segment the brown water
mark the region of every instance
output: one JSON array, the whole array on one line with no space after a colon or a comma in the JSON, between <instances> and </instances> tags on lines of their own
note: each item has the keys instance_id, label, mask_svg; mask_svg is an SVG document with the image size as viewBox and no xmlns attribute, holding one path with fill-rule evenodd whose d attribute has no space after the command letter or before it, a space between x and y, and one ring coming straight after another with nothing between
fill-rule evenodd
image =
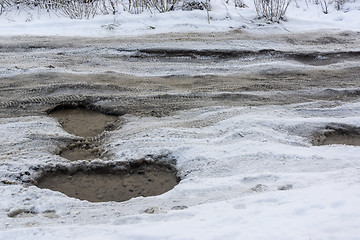
<instances>
[{"instance_id":1,"label":"brown water","mask_svg":"<svg viewBox=\"0 0 360 240\"><path fill-rule=\"evenodd\" d=\"M106 169L96 170L88 172L77 172L74 174L70 174L59 172L51 173L40 178L37 185L39 187L61 192L71 197L92 202L117 201L118 202L125 201L135 197L143 196L145 197L159 195L171 190L174 186L178 184L179 180L174 170L170 169L165 166L154 164L144 164L135 168L129 168L127 172L122 171L118 173L115 173Z\"/></svg>"},{"instance_id":2,"label":"brown water","mask_svg":"<svg viewBox=\"0 0 360 240\"><path fill-rule=\"evenodd\" d=\"M88 137L94 137L100 134L105 130L107 125L115 121L117 118L116 116L108 115L101 113L82 108L77 108L75 109L62 109L51 112L49 116L56 118L60 123L65 130L70 133L79 136L87 138Z\"/></svg>"}]
</instances>

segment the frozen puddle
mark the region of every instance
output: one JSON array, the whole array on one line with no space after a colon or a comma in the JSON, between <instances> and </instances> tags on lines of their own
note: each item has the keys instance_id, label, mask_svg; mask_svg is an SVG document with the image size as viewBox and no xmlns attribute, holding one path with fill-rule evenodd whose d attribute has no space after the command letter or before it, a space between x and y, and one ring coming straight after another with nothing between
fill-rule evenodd
<instances>
[{"instance_id":1,"label":"frozen puddle","mask_svg":"<svg viewBox=\"0 0 360 240\"><path fill-rule=\"evenodd\" d=\"M170 165L145 162L131 163L126 166L109 167L109 166L80 167L76 170L68 171L64 171L64 169L60 169L48 172L44 174L37 181L36 186L52 190L61 192L71 197L94 202L116 201L117 202L126 201L132 198L141 196L145 197L159 195L171 190L174 186L178 184L179 180L176 173L176 169Z\"/></svg>"},{"instance_id":2,"label":"frozen puddle","mask_svg":"<svg viewBox=\"0 0 360 240\"><path fill-rule=\"evenodd\" d=\"M316 136L314 141L313 142L314 145L325 145L340 144L347 145L360 146L360 128L355 127L346 125L342 125L340 126L327 126L325 130L321 133Z\"/></svg>"}]
</instances>

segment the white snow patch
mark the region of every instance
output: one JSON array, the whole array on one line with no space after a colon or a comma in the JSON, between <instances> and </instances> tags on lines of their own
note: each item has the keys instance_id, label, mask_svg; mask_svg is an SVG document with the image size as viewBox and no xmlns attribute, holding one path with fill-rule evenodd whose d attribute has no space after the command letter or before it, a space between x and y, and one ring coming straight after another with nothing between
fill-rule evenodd
<instances>
[{"instance_id":1,"label":"white snow patch","mask_svg":"<svg viewBox=\"0 0 360 240\"><path fill-rule=\"evenodd\" d=\"M270 24L266 23L262 20L258 20L253 2L254 1L248 0L243 1L247 4L248 8L235 8L234 1L215 0L211 1L212 9L209 14L211 18L209 25L206 11L197 10L191 11L183 11L179 9L171 12L159 13L155 11L152 13L146 11L140 14L131 14L125 11L121 11L115 15L110 15L96 16L95 18L87 20L72 20L60 15L55 12L47 12L44 10L9 10L0 15L0 35L6 36L13 35L72 36L80 36L101 37L155 34L171 32L219 32L239 29L259 32L264 34L278 32L299 32L320 29L336 29L358 31L360 30L360 9L358 0L350 1L344 4L343 8L339 10L335 9L334 2L331 3L328 14L324 14L320 5L312 1L292 1L286 13L286 20L280 23Z\"/></svg>"}]
</instances>

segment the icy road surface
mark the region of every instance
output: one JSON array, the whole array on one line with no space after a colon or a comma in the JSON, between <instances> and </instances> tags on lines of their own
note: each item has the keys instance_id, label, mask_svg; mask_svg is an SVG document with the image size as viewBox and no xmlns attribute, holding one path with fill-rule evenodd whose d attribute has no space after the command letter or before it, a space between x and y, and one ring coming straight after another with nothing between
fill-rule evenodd
<instances>
[{"instance_id":1,"label":"icy road surface","mask_svg":"<svg viewBox=\"0 0 360 240\"><path fill-rule=\"evenodd\" d=\"M0 66L0 239L249 239L338 239L354 240L360 237L360 143L360 34L355 32L314 32L310 34L256 35L238 31L218 34L172 34L130 38L103 38L1 37ZM159 196L134 198L128 201L93 203L68 197L61 193L35 187L33 182L46 170L52 168L71 168L89 163L84 161L70 161L59 156L59 149L80 138L64 131L59 123L46 113L55 106L80 103L118 116L115 127L94 139L103 150L101 157L90 163L101 165L135 161L142 159L167 162L176 166L181 181L175 188ZM337 137L338 144L320 145L331 134Z\"/></svg>"}]
</instances>

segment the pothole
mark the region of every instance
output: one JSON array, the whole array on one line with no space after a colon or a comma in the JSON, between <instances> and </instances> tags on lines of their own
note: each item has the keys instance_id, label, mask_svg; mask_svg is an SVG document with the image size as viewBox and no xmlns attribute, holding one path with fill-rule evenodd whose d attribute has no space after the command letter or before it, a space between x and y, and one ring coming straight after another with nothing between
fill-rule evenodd
<instances>
[{"instance_id":1,"label":"pothole","mask_svg":"<svg viewBox=\"0 0 360 240\"><path fill-rule=\"evenodd\" d=\"M36 186L43 188L61 192L71 197L92 202L98 202L115 201L117 202L126 201L132 198L141 196L146 197L160 195L170 190L176 186L180 180L177 176L177 171L172 165L160 163L147 162L143 161L129 164L125 164L117 166L101 166L93 164L79 167L75 169L70 170L66 168L57 169L46 172L41 177L36 180Z\"/></svg>"},{"instance_id":2,"label":"pothole","mask_svg":"<svg viewBox=\"0 0 360 240\"><path fill-rule=\"evenodd\" d=\"M92 104L85 102L73 102L58 106L48 111L48 114L59 121L65 131L83 138L76 143L69 144L67 148L61 149L57 154L64 158L72 161L81 160L92 160L100 157L101 152L100 143L96 137L98 136L106 130L112 130L116 124L117 116L102 113L99 111L92 111L96 108Z\"/></svg>"},{"instance_id":3,"label":"pothole","mask_svg":"<svg viewBox=\"0 0 360 240\"><path fill-rule=\"evenodd\" d=\"M116 121L117 117L112 115L104 114L99 112L93 111L81 106L61 106L63 107L58 107L51 111L50 111L49 115L54 118L57 119L64 129L69 133L82 137L86 138L93 137L97 136L106 130L112 123Z\"/></svg>"},{"instance_id":4,"label":"pothole","mask_svg":"<svg viewBox=\"0 0 360 240\"><path fill-rule=\"evenodd\" d=\"M68 147L61 150L58 155L62 157L72 161L81 160L92 160L100 157L102 150L94 141L91 142L87 140L83 141L78 141L69 145Z\"/></svg>"},{"instance_id":5,"label":"pothole","mask_svg":"<svg viewBox=\"0 0 360 240\"><path fill-rule=\"evenodd\" d=\"M45 170L38 179L35 180L35 185L39 187L61 192L68 196L92 202L120 201L126 201L132 198L141 196L145 197L159 195L172 189L180 180L177 176L177 171L173 165L155 160L157 162L146 160L129 163L113 163L113 162L101 164L97 161L86 161L76 162L71 166L59 166ZM72 161L81 160L93 160L100 157L102 153L100 134L106 130L112 130L116 125L117 116L104 114L93 110L94 106L89 103L70 103L67 105L59 106L54 109L50 110L49 115L57 119L65 130L70 133L79 136L76 142L68 143L67 147L57 152L60 156Z\"/></svg>"},{"instance_id":6,"label":"pothole","mask_svg":"<svg viewBox=\"0 0 360 240\"><path fill-rule=\"evenodd\" d=\"M99 157L99 155L88 149L74 148L76 149L66 149L62 151L61 152L59 155L60 156L67 159L72 161L81 160L91 160L95 159Z\"/></svg>"},{"instance_id":7,"label":"pothole","mask_svg":"<svg viewBox=\"0 0 360 240\"><path fill-rule=\"evenodd\" d=\"M347 145L360 146L360 128L347 125L339 125L335 126L327 126L325 130L320 133L316 134L313 141L312 140L313 145L319 146L320 145L325 145L340 144Z\"/></svg>"}]
</instances>

